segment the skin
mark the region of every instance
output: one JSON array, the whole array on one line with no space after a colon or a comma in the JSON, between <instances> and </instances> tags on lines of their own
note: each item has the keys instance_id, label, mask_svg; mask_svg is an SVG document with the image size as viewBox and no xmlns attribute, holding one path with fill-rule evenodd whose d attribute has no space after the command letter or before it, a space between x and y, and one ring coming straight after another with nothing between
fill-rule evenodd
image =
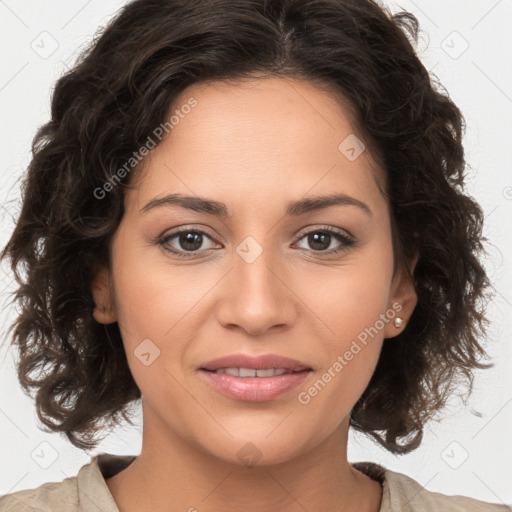
<instances>
[{"instance_id":1,"label":"skin","mask_svg":"<svg viewBox=\"0 0 512 512\"><path fill-rule=\"evenodd\" d=\"M211 512L231 510L296 512L306 510L379 511L382 494L381 485L354 469L347 460L348 415L374 373L384 338L392 338L403 329L416 304L414 289L401 265L394 274L389 204L381 191L385 178L366 150L353 162L337 149L342 140L357 132L346 108L332 95L310 83L278 78L254 79L236 83L212 82L192 85L174 102L177 109L192 96L199 102L146 158L143 171L126 194L125 214L111 244L111 270L99 269L91 286L96 303L95 318L100 323L119 322L130 368L143 396L143 441L141 454L128 468L105 481L121 512L188 510ZM208 360L239 352L255 355L273 353L300 360L315 369L299 387L271 401L257 403L234 400L218 393L200 378L198 367ZM308 404L299 403L298 393L311 387L364 330L374 324L395 303L401 303L402 328L396 328L391 320ZM198 196L225 203L233 217L223 218L169 204L139 213L146 203L170 193ZM290 201L342 192L368 205L371 215L355 205L338 205L296 217L284 215ZM188 254L178 236L160 246L155 240L182 225L207 232L200 249ZM327 226L352 235L356 243L349 248L332 236L322 246L305 236ZM159 348L161 354L146 367L133 352L147 338ZM249 264L235 250L250 235L262 249L261 255ZM260 460L249 468L237 454L249 442L258 449ZM165 250L166 246L193 256L184 259ZM339 247L346 249L337 254L324 254Z\"/></svg>"}]
</instances>

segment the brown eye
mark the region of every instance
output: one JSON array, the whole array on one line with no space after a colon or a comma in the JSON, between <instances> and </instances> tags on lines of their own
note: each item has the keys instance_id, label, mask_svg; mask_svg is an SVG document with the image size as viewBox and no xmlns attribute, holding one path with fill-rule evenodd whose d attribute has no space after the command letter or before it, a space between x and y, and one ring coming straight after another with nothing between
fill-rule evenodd
<instances>
[{"instance_id":1,"label":"brown eye","mask_svg":"<svg viewBox=\"0 0 512 512\"><path fill-rule=\"evenodd\" d=\"M311 231L301 236L299 240L306 240L309 249L306 247L307 250L311 250L318 253L329 254L338 253L346 250L355 243L353 239L338 231L327 227L319 230ZM336 248L336 242L338 242L338 246Z\"/></svg>"},{"instance_id":2,"label":"brown eye","mask_svg":"<svg viewBox=\"0 0 512 512\"><path fill-rule=\"evenodd\" d=\"M188 228L184 228L163 236L158 242L166 250L176 255L186 257L190 254L193 255L201 250L204 251L209 249L212 247L204 247L205 238L213 242L212 238L206 233L200 230L195 230Z\"/></svg>"}]
</instances>

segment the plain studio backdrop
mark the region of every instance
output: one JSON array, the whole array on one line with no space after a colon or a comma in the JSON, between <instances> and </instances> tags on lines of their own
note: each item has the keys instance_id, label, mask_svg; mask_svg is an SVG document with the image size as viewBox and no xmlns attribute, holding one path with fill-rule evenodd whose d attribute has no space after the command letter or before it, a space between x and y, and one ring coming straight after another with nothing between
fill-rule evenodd
<instances>
[{"instance_id":1,"label":"plain studio backdrop","mask_svg":"<svg viewBox=\"0 0 512 512\"><path fill-rule=\"evenodd\" d=\"M466 406L456 395L442 414L443 420L427 425L421 447L406 456L394 456L365 436L350 432L349 461L365 460L378 462L393 470L407 474L432 491L469 496L487 501L511 504L512 424L512 206L512 61L511 0L404 0L400 2L385 2L395 11L405 9L417 16L422 30L418 52L426 68L436 75L465 116L467 127L465 138L466 159L469 165L467 184L469 193L479 201L485 212L485 234L492 243L485 265L494 286L495 296L489 310L490 325L487 349L496 367L476 374L474 390ZM0 0L1 65L0 70L0 152L0 241L3 247L12 231L20 208L20 177L30 161L30 144L37 128L49 119L50 94L56 79L72 64L80 51L125 2L119 0ZM1 317L0 372L0 495L34 487L75 475L80 467L91 459L89 455L72 446L63 435L40 431L33 401L22 392L16 377L13 354L7 343L6 331L15 314L14 306L8 307L8 292L13 290L13 276L4 262L0 274ZM134 405L137 428L124 425L107 437L93 453L139 454L141 445L140 402Z\"/></svg>"}]
</instances>

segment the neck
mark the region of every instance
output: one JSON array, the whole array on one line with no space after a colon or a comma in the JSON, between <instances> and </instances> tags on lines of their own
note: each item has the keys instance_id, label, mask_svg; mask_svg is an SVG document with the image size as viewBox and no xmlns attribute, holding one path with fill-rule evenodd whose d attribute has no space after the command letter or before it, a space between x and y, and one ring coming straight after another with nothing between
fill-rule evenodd
<instances>
[{"instance_id":1,"label":"neck","mask_svg":"<svg viewBox=\"0 0 512 512\"><path fill-rule=\"evenodd\" d=\"M167 512L171 509L193 512L219 512L235 508L250 512L272 511L287 512L302 510L329 510L339 512L379 512L383 488L377 483L348 464L346 455L348 431L348 417L344 420L338 429L323 442L291 459L273 464L260 464L255 459L255 465L249 466L250 458L220 459L196 445L194 441L170 431L149 410L144 413L144 433L141 453L129 467L106 481L120 512L141 512L149 509L155 512ZM245 446L245 455L257 450L249 444L240 443Z\"/></svg>"}]
</instances>

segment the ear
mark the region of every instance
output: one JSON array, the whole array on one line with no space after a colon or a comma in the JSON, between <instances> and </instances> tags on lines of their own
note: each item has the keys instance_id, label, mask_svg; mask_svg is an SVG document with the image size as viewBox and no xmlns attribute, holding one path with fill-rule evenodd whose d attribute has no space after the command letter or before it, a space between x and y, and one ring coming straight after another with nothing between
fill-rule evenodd
<instances>
[{"instance_id":1,"label":"ear","mask_svg":"<svg viewBox=\"0 0 512 512\"><path fill-rule=\"evenodd\" d=\"M417 303L417 296L414 288L414 284L408 274L407 267L412 277L417 262L420 254L416 254L411 261L401 264L396 272L392 282L390 301L388 305L388 311L394 311L395 315L386 325L384 331L384 338L391 338L401 333L405 328L407 323L410 318Z\"/></svg>"},{"instance_id":2,"label":"ear","mask_svg":"<svg viewBox=\"0 0 512 512\"><path fill-rule=\"evenodd\" d=\"M108 324L116 322L117 318L112 297L111 286L111 280L109 270L103 266L97 266L94 272L93 278L91 282L91 289L95 305L93 312L93 316L97 322L104 324Z\"/></svg>"}]
</instances>

